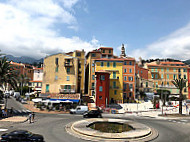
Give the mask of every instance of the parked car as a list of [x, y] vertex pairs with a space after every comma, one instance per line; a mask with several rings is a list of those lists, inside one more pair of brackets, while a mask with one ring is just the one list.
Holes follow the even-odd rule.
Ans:
[[15, 142], [35, 142], [33, 141], [37, 142], [36, 141], [40, 142], [44, 142], [44, 140], [43, 136], [38, 134], [34, 134], [28, 131], [24, 130], [16, 130], [9, 133], [6, 133], [2, 135], [1, 136], [1, 142], [10, 142], [8, 141]]
[[70, 113], [73, 114], [82, 114], [88, 111], [88, 106], [77, 106], [76, 109], [70, 109]]
[[14, 96], [16, 99], [17, 101], [20, 97], [20, 92], [14, 92]]
[[21, 101], [22, 104], [27, 104], [27, 99], [26, 98], [22, 98]]
[[102, 118], [102, 115], [100, 110], [93, 110], [89, 111], [83, 114], [83, 117], [85, 118], [89, 117], [87, 118], [98, 118], [98, 117]]
[[6, 98], [10, 98], [10, 93], [9, 92], [5, 92], [5, 96]]

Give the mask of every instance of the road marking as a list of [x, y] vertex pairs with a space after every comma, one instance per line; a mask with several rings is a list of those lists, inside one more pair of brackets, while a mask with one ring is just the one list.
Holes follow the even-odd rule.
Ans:
[[178, 122], [176, 123], [180, 123], [182, 122]]
[[7, 129], [0, 129], [0, 132], [3, 132], [9, 130]]
[[175, 123], [177, 121], [173, 120], [175, 121], [171, 121]]
[[167, 120], [171, 122], [173, 120]]
[[187, 120], [181, 120], [179, 121], [185, 122], [189, 121]]

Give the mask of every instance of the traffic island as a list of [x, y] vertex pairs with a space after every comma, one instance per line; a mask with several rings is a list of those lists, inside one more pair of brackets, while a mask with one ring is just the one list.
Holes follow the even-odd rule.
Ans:
[[[118, 119], [117, 119], [96, 118], [92, 119], [87, 119], [71, 123], [66, 126], [66, 131], [70, 134], [79, 138], [87, 140], [96, 141], [143, 141], [149, 141], [156, 138], [158, 136], [158, 132], [154, 129], [147, 126], [143, 124], [128, 120]], [[100, 126], [96, 125], [97, 126], [92, 126], [95, 124], [99, 124], [97, 123], [101, 124]], [[103, 129], [102, 131], [102, 127], [103, 127], [106, 126], [105, 128], [105, 130]], [[117, 124], [120, 125], [122, 126], [120, 127], [119, 125], [117, 128]], [[108, 123], [109, 124], [110, 122], [110, 126], [107, 126]], [[107, 124], [105, 126], [103, 123]], [[109, 130], [110, 128], [114, 130]], [[128, 127], [127, 129], [125, 128]], [[123, 130], [121, 129], [124, 128]]]

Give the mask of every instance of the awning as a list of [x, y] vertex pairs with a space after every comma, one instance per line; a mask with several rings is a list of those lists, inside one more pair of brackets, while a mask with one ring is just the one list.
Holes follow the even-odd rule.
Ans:
[[80, 101], [77, 99], [50, 99], [50, 101], [57, 101], [69, 103], [69, 102], [72, 103], [70, 102], [78, 103]]
[[40, 98], [35, 98], [37, 99], [32, 99], [33, 102], [37, 103], [38, 102], [42, 102], [42, 99]]

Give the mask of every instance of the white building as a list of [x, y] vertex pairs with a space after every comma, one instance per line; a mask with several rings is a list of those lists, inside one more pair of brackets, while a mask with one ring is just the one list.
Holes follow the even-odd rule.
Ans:
[[43, 68], [38, 68], [34, 67], [33, 69], [34, 71], [33, 76], [33, 80], [29, 82], [32, 84], [30, 85], [33, 89], [34, 91], [41, 92], [42, 85], [43, 75]]

